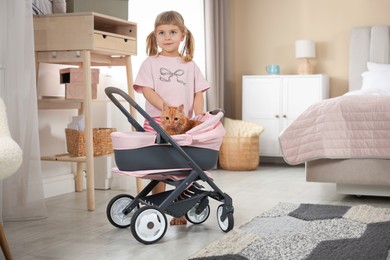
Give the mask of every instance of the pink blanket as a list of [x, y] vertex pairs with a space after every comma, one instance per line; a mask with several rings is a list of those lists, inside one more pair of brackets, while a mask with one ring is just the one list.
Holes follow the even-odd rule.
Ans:
[[289, 164], [294, 165], [321, 158], [331, 158], [335, 159], [348, 158], [390, 158], [390, 96], [368, 95], [346, 95], [322, 101], [311, 106], [304, 112], [280, 134], [279, 139], [285, 161]]

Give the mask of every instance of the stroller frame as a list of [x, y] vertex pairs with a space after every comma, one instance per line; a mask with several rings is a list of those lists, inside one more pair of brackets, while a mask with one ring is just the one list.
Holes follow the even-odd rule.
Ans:
[[[168, 179], [156, 180], [152, 179], [139, 194], [134, 197], [128, 194], [120, 194], [111, 199], [107, 206], [106, 214], [108, 219], [113, 226], [120, 228], [126, 228], [130, 226], [133, 236], [140, 242], [144, 244], [151, 244], [160, 240], [165, 234], [168, 225], [165, 214], [175, 217], [185, 216], [188, 221], [194, 224], [200, 224], [207, 220], [210, 213], [209, 201], [209, 197], [222, 203], [217, 210], [217, 221], [222, 231], [229, 232], [234, 226], [234, 220], [233, 216], [234, 208], [232, 202], [232, 198], [221, 190], [200, 166], [188, 154], [181, 146], [177, 144], [173, 138], [158, 124], [126, 93], [120, 89], [113, 87], [106, 87], [105, 92], [108, 97], [119, 109], [127, 118], [136, 131], [141, 132], [146, 132], [143, 128], [113, 94], [121, 96], [147, 120], [156, 132], [156, 144], [169, 145], [173, 147], [188, 165], [188, 168], [182, 169], [163, 170], [157, 174], [169, 175], [176, 174], [186, 174], [185, 179], [173, 181]], [[170, 190], [156, 194], [148, 195], [152, 190], [160, 181], [176, 187]], [[205, 190], [202, 185], [197, 183], [198, 180], [206, 182], [213, 190]], [[216, 110], [209, 113], [216, 114], [224, 111]], [[185, 193], [185, 198], [179, 197]]]

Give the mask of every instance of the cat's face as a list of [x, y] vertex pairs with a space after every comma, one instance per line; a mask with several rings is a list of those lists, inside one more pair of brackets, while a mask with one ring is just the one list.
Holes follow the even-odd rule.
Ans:
[[186, 118], [186, 117], [183, 111], [184, 105], [180, 105], [179, 107], [171, 107], [166, 104], [164, 104], [161, 116], [161, 123], [163, 127], [172, 129], [177, 128], [184, 124], [185, 124]]

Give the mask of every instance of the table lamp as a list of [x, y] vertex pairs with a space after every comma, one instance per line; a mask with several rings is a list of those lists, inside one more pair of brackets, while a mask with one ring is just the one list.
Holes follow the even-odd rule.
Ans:
[[314, 41], [310, 40], [297, 40], [295, 43], [296, 54], [296, 58], [300, 59], [300, 61], [298, 67], [298, 74], [313, 74], [314, 72], [314, 65], [308, 60], [311, 58], [315, 58], [315, 45]]

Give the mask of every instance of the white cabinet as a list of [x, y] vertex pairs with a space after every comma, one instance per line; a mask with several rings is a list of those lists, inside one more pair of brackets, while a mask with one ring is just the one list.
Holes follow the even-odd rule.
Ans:
[[250, 76], [243, 76], [242, 89], [242, 120], [256, 123], [264, 127], [264, 131], [261, 135], [260, 140], [260, 154], [263, 156], [282, 156], [279, 144], [278, 136], [281, 132], [285, 128], [307, 108], [314, 103], [329, 97], [329, 78], [325, 75], [317, 74], [315, 75], [284, 75]]

